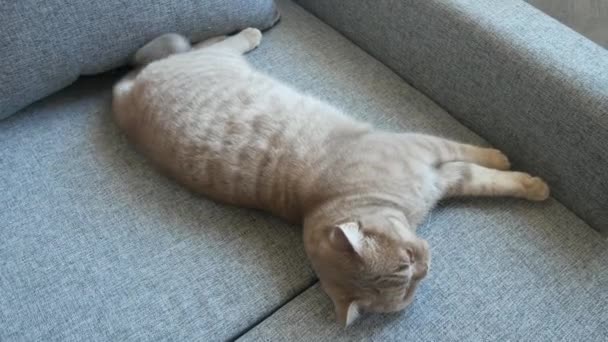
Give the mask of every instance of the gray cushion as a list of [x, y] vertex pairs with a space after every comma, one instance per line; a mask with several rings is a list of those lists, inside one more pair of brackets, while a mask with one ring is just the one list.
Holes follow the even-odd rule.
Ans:
[[139, 0], [110, 0], [98, 1], [78, 0], [68, 1], [22, 0], [16, 1], [0, 1], [0, 21], [2, 28], [0, 39], [0, 119], [72, 83], [80, 75], [96, 74], [125, 64], [129, 56], [139, 47], [158, 35], [169, 32], [183, 33], [196, 41], [213, 36], [227, 33], [250, 26], [265, 29], [277, 21], [278, 15], [273, 0], [174, 0], [149, 1]]
[[508, 153], [515, 163], [545, 177], [552, 187], [552, 194], [597, 229], [608, 235], [608, 107], [608, 50], [599, 46], [521, 0], [488, 0], [482, 1], [460, 0], [380, 0], [372, 2], [365, 0], [297, 0], [303, 5], [339, 30], [445, 108], [465, 125]]
[[603, 47], [608, 48], [608, 2], [599, 0], [582, 0], [577, 1], [575, 6], [573, 6], [571, 0], [525, 0], [529, 3], [549, 14]]

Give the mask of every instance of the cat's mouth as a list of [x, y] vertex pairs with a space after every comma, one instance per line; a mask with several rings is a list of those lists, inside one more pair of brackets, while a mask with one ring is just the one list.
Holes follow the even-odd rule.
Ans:
[[403, 306], [401, 310], [405, 308], [410, 305], [413, 301], [415, 292], [418, 285], [419, 280], [413, 280], [411, 285], [407, 289], [403, 299]]

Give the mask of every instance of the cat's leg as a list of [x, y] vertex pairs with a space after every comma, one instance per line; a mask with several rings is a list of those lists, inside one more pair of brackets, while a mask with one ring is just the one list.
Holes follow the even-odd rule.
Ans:
[[224, 37], [226, 38], [222, 40], [214, 43], [208, 48], [228, 50], [235, 52], [239, 54], [243, 54], [248, 52], [256, 48], [260, 44], [262, 37], [261, 31], [255, 28], [247, 28], [232, 36]]
[[146, 44], [138, 50], [136, 52], [131, 62], [136, 66], [144, 66], [150, 63], [167, 57], [172, 55], [190, 51], [191, 47], [190, 43], [184, 36], [174, 33], [170, 33], [159, 36]]
[[112, 108], [113, 108], [112, 112], [116, 122], [123, 130], [131, 130], [133, 126], [133, 123], [137, 121], [136, 117], [137, 111], [133, 110], [133, 101], [132, 92], [135, 80], [140, 70], [137, 69], [130, 72], [121, 79], [113, 88]]
[[460, 161], [472, 163], [498, 170], [508, 170], [510, 167], [510, 163], [507, 157], [498, 149], [481, 147], [457, 142], [433, 136], [421, 134], [407, 134], [406, 136], [409, 141], [423, 149], [423, 153], [429, 155], [433, 164], [438, 165], [444, 163], [455, 161]]
[[126, 74], [113, 88], [113, 96], [114, 100], [121, 100], [129, 96], [135, 80], [141, 69], [135, 69]]
[[464, 162], [448, 162], [438, 166], [440, 182], [444, 192], [444, 197], [465, 196], [505, 196], [521, 198], [536, 201], [541, 201], [547, 199], [549, 195], [549, 188], [545, 182], [539, 177], [533, 177], [526, 173], [509, 171], [502, 171], [481, 166], [476, 164]]
[[215, 45], [215, 44], [225, 40], [228, 37], [224, 35], [222, 36], [218, 36], [210, 38], [198, 43], [193, 46], [193, 50], [197, 50]]

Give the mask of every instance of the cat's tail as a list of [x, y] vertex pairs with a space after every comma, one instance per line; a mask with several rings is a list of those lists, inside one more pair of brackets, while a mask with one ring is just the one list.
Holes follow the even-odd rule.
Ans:
[[152, 40], [139, 49], [132, 58], [131, 63], [132, 64], [137, 67], [142, 67], [152, 62], [163, 59], [171, 55], [190, 51], [192, 47], [187, 38], [179, 34], [173, 33], [167, 33]]

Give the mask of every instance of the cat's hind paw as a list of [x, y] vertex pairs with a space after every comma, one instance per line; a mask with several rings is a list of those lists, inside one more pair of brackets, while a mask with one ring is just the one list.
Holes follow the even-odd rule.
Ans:
[[532, 201], [543, 201], [547, 199], [550, 195], [550, 191], [549, 187], [542, 179], [538, 177], [534, 177], [527, 175], [522, 178], [521, 184], [523, 185], [525, 193], [525, 198]]
[[253, 49], [257, 47], [261, 43], [262, 35], [261, 31], [259, 29], [255, 28], [247, 28], [243, 30], [239, 33], [239, 34], [246, 38], [250, 45], [250, 49]]

